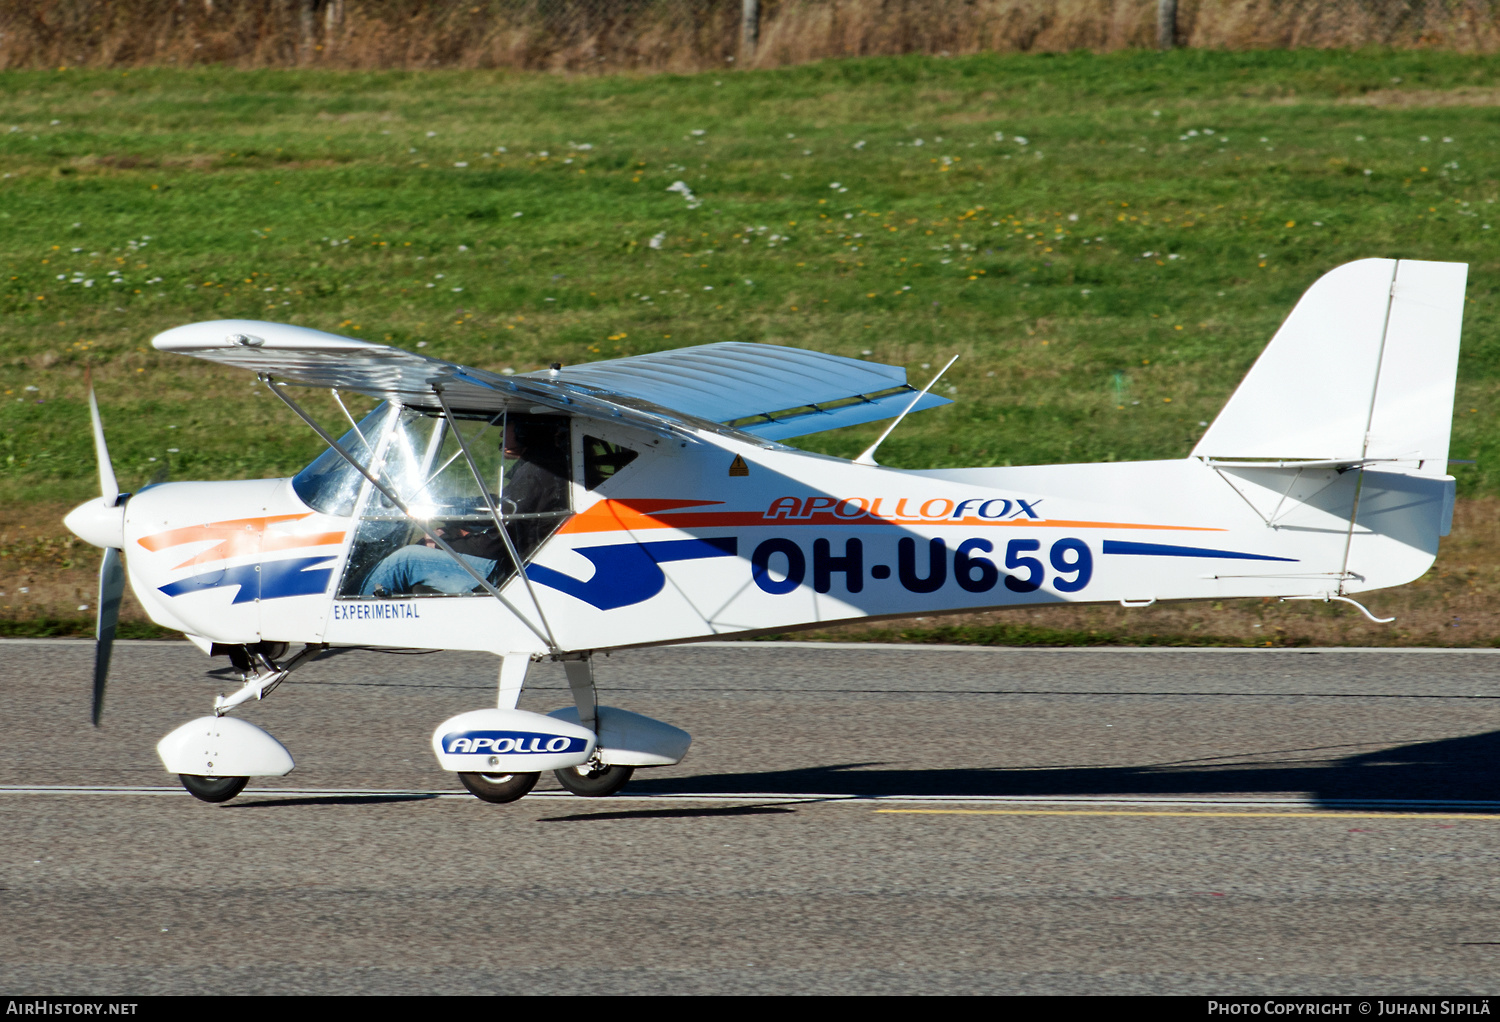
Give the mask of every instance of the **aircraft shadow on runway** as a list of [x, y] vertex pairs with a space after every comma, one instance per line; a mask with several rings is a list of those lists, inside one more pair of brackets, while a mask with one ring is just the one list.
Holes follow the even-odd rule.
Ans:
[[1500, 800], [1500, 731], [1395, 747], [1336, 757], [1339, 746], [1305, 749], [1267, 749], [1204, 760], [1125, 766], [1052, 766], [1024, 769], [882, 769], [882, 763], [848, 763], [778, 771], [655, 779], [639, 773], [628, 789], [631, 794], [672, 793], [732, 793], [843, 794], [869, 796], [1064, 796], [1073, 797], [1234, 795], [1238, 796], [1299, 794], [1317, 801], [1487, 801]]
[[796, 811], [792, 808], [778, 805], [755, 805], [747, 806], [677, 808], [656, 810], [630, 810], [614, 812], [591, 812], [539, 818], [537, 822], [569, 822], [634, 819], [653, 819], [733, 817], [788, 814]]
[[[255, 799], [248, 797], [226, 804], [226, 807], [236, 809], [270, 807], [283, 808], [297, 806], [363, 805], [432, 800], [440, 796], [430, 793], [414, 793], [410, 794], [328, 795], [293, 797], [275, 797]], [[275, 796], [274, 790], [256, 793]]]

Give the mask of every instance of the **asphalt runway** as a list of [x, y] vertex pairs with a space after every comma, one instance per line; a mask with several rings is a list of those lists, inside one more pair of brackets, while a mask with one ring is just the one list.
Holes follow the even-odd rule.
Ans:
[[[265, 701], [240, 708], [289, 747], [299, 768], [216, 807], [191, 799], [155, 760], [154, 743], [234, 684], [186, 643], [119, 643], [103, 728], [88, 726], [91, 643], [0, 641], [0, 994], [336, 993], [944, 993], [1449, 994], [1500, 992], [1500, 651], [1037, 650], [745, 643], [624, 652], [598, 662], [601, 700], [688, 728], [696, 741], [682, 765], [640, 773], [620, 797], [575, 799], [546, 778], [533, 796], [505, 807], [478, 802], [434, 764], [430, 732], [446, 716], [492, 703], [497, 660], [484, 655], [345, 652], [308, 665]], [[520, 705], [545, 712], [569, 702], [560, 667], [536, 667]]]

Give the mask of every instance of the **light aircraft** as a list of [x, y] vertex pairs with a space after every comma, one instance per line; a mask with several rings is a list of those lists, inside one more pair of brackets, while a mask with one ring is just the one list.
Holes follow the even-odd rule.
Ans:
[[[237, 320], [197, 323], [160, 333], [153, 346], [251, 371], [329, 446], [293, 479], [163, 483], [120, 494], [91, 388], [89, 397], [102, 494], [69, 513], [66, 526], [102, 549], [93, 711], [97, 726], [125, 576], [151, 619], [234, 663], [243, 684], [157, 745], [162, 764], [203, 801], [232, 799], [252, 776], [286, 775], [294, 760], [269, 733], [227, 712], [270, 693], [293, 671], [332, 647], [480, 649], [499, 656], [497, 703], [440, 722], [431, 738], [437, 761], [482, 800], [505, 803], [523, 797], [546, 769], [577, 795], [614, 794], [637, 769], [680, 762], [691, 738], [674, 726], [596, 702], [595, 652], [783, 630], [854, 619], [1049, 604], [1272, 597], [1330, 601], [1415, 580], [1430, 567], [1451, 520], [1455, 488], [1447, 461], [1467, 266], [1455, 263], [1367, 258], [1332, 269], [1307, 291], [1189, 456], [1165, 461], [906, 471], [878, 466], [872, 448], [853, 461], [799, 451], [780, 441], [949, 403], [908, 383], [902, 368], [770, 344], [718, 343], [508, 376], [298, 326]], [[575, 705], [545, 715], [516, 708], [530, 663], [546, 659], [563, 662]], [[297, 401], [300, 388], [330, 388], [349, 422], [339, 438]], [[357, 422], [340, 397], [351, 391], [382, 402]]]

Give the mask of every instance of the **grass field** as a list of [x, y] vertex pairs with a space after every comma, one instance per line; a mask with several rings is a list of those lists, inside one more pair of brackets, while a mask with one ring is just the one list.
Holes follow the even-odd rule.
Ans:
[[[941, 388], [958, 403], [911, 419], [881, 450], [895, 467], [1140, 459], [1184, 455], [1305, 287], [1333, 266], [1364, 255], [1460, 260], [1471, 264], [1453, 455], [1472, 533], [1452, 542], [1438, 574], [1464, 578], [1463, 599], [1487, 606], [1500, 551], [1488, 529], [1500, 485], [1496, 269], [1500, 269], [1500, 67], [1492, 59], [1435, 53], [1177, 53], [856, 60], [755, 73], [577, 78], [478, 72], [367, 73], [195, 70], [9, 72], [0, 76], [0, 591], [6, 628], [74, 628], [91, 583], [95, 553], [63, 537], [58, 512], [97, 491], [81, 379], [93, 370], [117, 467], [127, 489], [166, 467], [177, 479], [288, 475], [317, 454], [319, 442], [246, 376], [150, 350], [150, 335], [180, 323], [231, 316], [289, 321], [407, 347], [492, 370], [518, 370], [726, 339], [783, 343], [904, 364], [918, 380], [955, 352], [963, 356]], [[1500, 616], [1453, 628], [1449, 604], [1417, 587], [1384, 598], [1432, 617], [1404, 641], [1485, 642], [1500, 636]], [[1088, 614], [1113, 636], [1221, 634], [1231, 641], [1261, 641], [1246, 620], [1135, 615], [1122, 625]], [[851, 457], [878, 426], [808, 437], [807, 447]], [[1090, 625], [1066, 609], [1026, 627], [1067, 631]], [[1289, 631], [1338, 639], [1300, 607]]]

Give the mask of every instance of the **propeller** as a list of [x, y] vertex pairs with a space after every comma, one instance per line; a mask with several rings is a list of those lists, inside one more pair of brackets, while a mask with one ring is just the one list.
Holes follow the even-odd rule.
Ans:
[[88, 388], [88, 400], [100, 482], [101, 496], [104, 504], [115, 507], [120, 493], [108, 451], [94, 389], [90, 379], [85, 381]]
[[113, 547], [106, 547], [101, 565], [97, 607], [95, 664], [93, 684], [92, 723], [97, 727], [100, 723], [112, 651], [125, 584], [125, 574], [120, 550]]
[[65, 519], [65, 524], [77, 536], [105, 550], [100, 570], [97, 605], [95, 665], [93, 682], [92, 721], [96, 728], [100, 722], [112, 651], [125, 584], [125, 574], [122, 561], [124, 506], [129, 494], [121, 495], [109, 455], [94, 390], [88, 381], [88, 398], [100, 485], [101, 496], [74, 509]]

